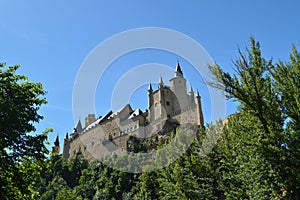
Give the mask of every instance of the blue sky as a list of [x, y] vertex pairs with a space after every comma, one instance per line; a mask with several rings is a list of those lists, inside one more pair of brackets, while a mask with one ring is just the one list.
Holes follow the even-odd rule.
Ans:
[[[248, 44], [250, 34], [260, 42], [264, 58], [287, 60], [293, 43], [299, 48], [300, 40], [300, 28], [299, 24], [300, 12], [300, 2], [295, 0], [291, 1], [217, 1], [213, 0], [185, 1], [98, 1], [94, 0], [86, 1], [35, 1], [18, 1], [0, 0], [0, 62], [5, 62], [9, 65], [18, 64], [22, 65], [18, 73], [28, 75], [30, 81], [41, 82], [48, 92], [47, 96], [48, 104], [39, 111], [46, 118], [36, 127], [39, 132], [48, 127], [54, 128], [54, 132], [49, 134], [49, 140], [52, 144], [57, 134], [59, 134], [61, 143], [66, 132], [71, 132], [74, 125], [72, 110], [72, 92], [77, 73], [84, 60], [97, 45], [113, 35], [130, 29], [146, 27], [161, 27], [175, 30], [187, 35], [195, 40], [204, 47], [214, 61], [226, 70], [231, 71], [233, 66], [231, 61], [237, 58], [237, 50], [238, 46], [243, 50]], [[129, 54], [116, 61], [107, 73], [119, 74], [115, 80], [108, 78], [102, 83], [107, 90], [103, 93], [98, 89], [95, 96], [96, 102], [96, 115], [102, 115], [110, 110], [111, 89], [121, 75], [118, 66], [125, 65], [124, 72], [135, 66], [153, 62], [160, 63], [175, 68], [176, 60], [180, 60], [184, 73], [190, 78], [193, 85], [204, 97], [204, 114], [207, 120], [209, 116], [209, 103], [205, 99], [206, 92], [205, 85], [192, 77], [193, 71], [184, 71], [188, 64], [180, 56], [158, 51], [148, 50]], [[147, 101], [146, 86], [141, 86], [131, 97], [130, 101], [134, 108], [146, 109]], [[234, 112], [235, 108], [233, 104], [227, 104], [227, 114]], [[168, 83], [168, 76], [163, 80]], [[85, 116], [80, 116], [82, 122]]]

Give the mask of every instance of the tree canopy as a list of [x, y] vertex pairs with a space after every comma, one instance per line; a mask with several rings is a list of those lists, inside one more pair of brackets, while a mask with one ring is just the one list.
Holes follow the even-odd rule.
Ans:
[[22, 195], [30, 194], [31, 192], [29, 185], [36, 177], [39, 171], [41, 171], [39, 164], [44, 161], [47, 150], [44, 143], [47, 138], [46, 133], [50, 130], [46, 130], [43, 134], [34, 134], [35, 128], [34, 124], [39, 122], [43, 117], [37, 113], [41, 105], [46, 103], [45, 94], [41, 83], [30, 82], [26, 76], [16, 74], [16, 70], [20, 67], [17, 65], [6, 67], [4, 63], [0, 63], [0, 166], [1, 188], [0, 193], [1, 199], [16, 199], [19, 195], [22, 200]]

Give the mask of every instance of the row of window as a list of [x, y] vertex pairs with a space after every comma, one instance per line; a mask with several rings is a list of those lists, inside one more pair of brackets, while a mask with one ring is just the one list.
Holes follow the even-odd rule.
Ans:
[[134, 125], [136, 126], [128, 128], [124, 130], [121, 130], [120, 132], [120, 136], [126, 134], [127, 134], [133, 131], [138, 129], [138, 125]]

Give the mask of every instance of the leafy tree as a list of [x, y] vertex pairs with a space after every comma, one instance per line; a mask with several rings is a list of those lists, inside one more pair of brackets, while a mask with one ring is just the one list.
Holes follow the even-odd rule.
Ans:
[[4, 63], [0, 63], [0, 180], [0, 199], [21, 199], [25, 197], [23, 196], [32, 193], [28, 184], [36, 179], [36, 175], [42, 170], [38, 167], [33, 167], [36, 171], [28, 170], [28, 162], [34, 160], [36, 164], [43, 160], [47, 151], [44, 143], [50, 130], [46, 130], [44, 133], [35, 135], [31, 133], [35, 131], [34, 123], [38, 123], [43, 117], [37, 113], [41, 105], [46, 103], [44, 96], [46, 93], [43, 89], [42, 84], [40, 83], [29, 82], [26, 76], [16, 74], [16, 70], [18, 69], [18, 65], [6, 67]]
[[275, 66], [270, 69], [270, 72], [275, 81], [274, 86], [277, 93], [279, 97], [279, 101], [281, 106], [281, 112], [285, 118], [285, 129], [283, 134], [285, 137], [285, 143], [283, 143], [283, 147], [285, 147], [285, 156], [282, 161], [284, 165], [282, 169], [282, 176], [285, 176], [286, 187], [290, 190], [289, 193], [292, 198], [300, 198], [300, 175], [299, 171], [300, 165], [300, 101], [300, 54], [293, 45], [292, 49], [292, 53], [290, 55], [290, 62], [285, 62], [279, 61]]
[[159, 195], [158, 194], [159, 188], [157, 172], [153, 171], [151, 172], [146, 172], [142, 173], [139, 177], [139, 181], [137, 185], [138, 189], [138, 192], [134, 195], [134, 199], [158, 199]]
[[49, 183], [46, 188], [46, 191], [42, 194], [41, 195], [39, 199], [42, 200], [56, 199], [58, 193], [64, 189], [68, 190], [70, 189], [67, 185], [65, 180], [60, 176], [55, 176]]
[[221, 196], [222, 193], [218, 190], [218, 186], [217, 182], [218, 178], [218, 167], [219, 157], [216, 153], [215, 146], [217, 143], [220, 132], [221, 122], [214, 126], [208, 126], [206, 130], [201, 130], [199, 137], [195, 138], [193, 142], [184, 154], [173, 163], [162, 170], [157, 172], [157, 180], [159, 187], [156, 191], [161, 199], [216, 199]]
[[[299, 173], [294, 169], [300, 165], [296, 158], [299, 151], [299, 146], [294, 144], [299, 143], [299, 131], [297, 127], [298, 100], [299, 94], [298, 88], [299, 84], [299, 55], [294, 48], [291, 57], [291, 63], [281, 63], [273, 65], [271, 60], [267, 61], [262, 57], [259, 43], [250, 38], [251, 49], [247, 51], [247, 56], [239, 50], [240, 59], [234, 62], [236, 74], [232, 75], [224, 71], [217, 65], [211, 66], [211, 70], [215, 77], [215, 81], [212, 85], [223, 90], [226, 96], [239, 102], [238, 114], [231, 118], [234, 123], [230, 123], [222, 135], [222, 144], [220, 148], [224, 156], [222, 169], [223, 174], [221, 182], [226, 196], [230, 198], [251, 198], [258, 199], [281, 198], [288, 198], [292, 199], [299, 198], [299, 188], [294, 185], [299, 185], [299, 179], [293, 180], [289, 177], [299, 177]], [[288, 129], [285, 127], [286, 122], [294, 128]], [[293, 159], [290, 155], [294, 155]]]
[[57, 195], [56, 200], [82, 200], [82, 198], [77, 196], [76, 195], [74, 191], [66, 189], [67, 188], [64, 188], [60, 190]]

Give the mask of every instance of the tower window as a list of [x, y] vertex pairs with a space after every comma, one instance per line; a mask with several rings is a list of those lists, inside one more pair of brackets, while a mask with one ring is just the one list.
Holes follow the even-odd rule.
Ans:
[[170, 102], [168, 101], [166, 101], [166, 105], [169, 106], [170, 106]]

